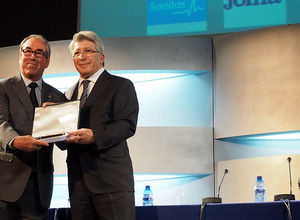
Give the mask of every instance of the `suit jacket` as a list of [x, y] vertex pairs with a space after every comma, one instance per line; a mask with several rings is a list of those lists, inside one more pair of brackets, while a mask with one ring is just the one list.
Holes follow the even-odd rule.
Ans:
[[[86, 145], [69, 144], [68, 149], [67, 162], [68, 166], [69, 192], [71, 198], [74, 188], [74, 182], [83, 178], [89, 190], [95, 193], [104, 193], [115, 192], [134, 191], [134, 185], [132, 164], [126, 140], [130, 137], [134, 135], [136, 129], [139, 107], [134, 85], [130, 80], [112, 75], [105, 70], [97, 80], [80, 114], [79, 123], [79, 128], [89, 128], [93, 130], [95, 143]], [[78, 82], [73, 93], [72, 100], [76, 100], [78, 95]]]
[[[20, 135], [31, 135], [32, 131], [34, 111], [24, 82], [20, 74], [19, 75], [0, 81], [0, 157], [0, 200], [11, 202], [14, 202], [20, 198], [24, 190], [31, 173], [33, 167], [36, 167], [38, 176], [40, 197], [41, 204], [45, 207], [49, 207], [52, 195], [53, 181], [53, 166], [52, 157], [53, 145], [43, 148], [37, 152], [37, 160], [34, 164], [32, 161], [32, 152], [24, 152], [16, 149], [11, 153], [9, 153], [8, 143], [16, 136]], [[65, 101], [65, 96], [58, 90], [43, 82], [42, 85], [41, 99], [42, 103], [47, 101], [54, 102], [60, 102]]]

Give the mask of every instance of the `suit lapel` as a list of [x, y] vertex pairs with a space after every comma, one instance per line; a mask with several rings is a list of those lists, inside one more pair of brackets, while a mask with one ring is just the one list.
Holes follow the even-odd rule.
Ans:
[[94, 86], [89, 96], [88, 97], [85, 105], [87, 106], [91, 106], [95, 101], [97, 98], [103, 91], [109, 81], [111, 77], [111, 75], [105, 70], [99, 77]]
[[78, 89], [79, 81], [78, 81], [73, 91], [73, 93], [71, 97], [71, 101], [73, 101], [77, 100], [78, 94]]
[[43, 81], [42, 82], [42, 90], [41, 99], [41, 103], [48, 102], [53, 102], [54, 100], [54, 98], [51, 89], [50, 91], [50, 86], [46, 83]]
[[26, 110], [30, 116], [31, 118], [33, 115], [33, 107], [30, 99], [24, 82], [20, 74], [16, 76], [15, 76], [12, 81], [12, 87], [15, 92], [16, 96], [18, 97], [20, 101], [24, 106]]

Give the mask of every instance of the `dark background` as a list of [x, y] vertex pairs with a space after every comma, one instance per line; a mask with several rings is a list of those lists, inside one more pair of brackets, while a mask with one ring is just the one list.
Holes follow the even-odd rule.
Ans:
[[9, 0], [6, 5], [2, 4], [0, 14], [0, 47], [19, 45], [23, 38], [31, 34], [41, 34], [49, 41], [63, 40], [72, 39], [73, 34], [77, 31], [78, 4], [78, 0], [57, 0], [43, 1], [29, 0], [17, 1]]

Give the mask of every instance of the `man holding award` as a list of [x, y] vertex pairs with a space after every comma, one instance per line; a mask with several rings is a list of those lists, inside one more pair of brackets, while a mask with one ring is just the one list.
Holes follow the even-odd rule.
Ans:
[[130, 80], [109, 74], [104, 68], [104, 54], [102, 41], [94, 32], [88, 31], [82, 31], [75, 34], [69, 48], [72, 55], [75, 67], [80, 74], [79, 82], [69, 89], [65, 94], [70, 100], [75, 100], [80, 99], [79, 130], [73, 132], [69, 132], [67, 137], [68, 147], [67, 163], [68, 167], [68, 179], [72, 218], [74, 220], [85, 220], [89, 219], [108, 220], [135, 220], [134, 184], [132, 164], [126, 140], [130, 137], [134, 135], [136, 129], [139, 107], [134, 85]]
[[20, 45], [19, 58], [20, 73], [10, 78], [0, 81], [0, 183], [0, 220], [17, 220], [22, 219], [39, 220], [43, 220], [47, 219], [47, 211], [50, 205], [53, 185], [53, 167], [52, 158], [53, 144], [48, 144], [47, 142], [35, 139], [31, 136], [33, 125], [34, 113], [35, 107], [41, 106], [43, 102], [54, 102], [56, 103], [65, 101], [64, 95], [56, 89], [45, 83], [42, 79], [43, 71], [48, 67], [50, 60], [50, 47], [46, 39], [40, 35], [30, 35], [23, 40]]

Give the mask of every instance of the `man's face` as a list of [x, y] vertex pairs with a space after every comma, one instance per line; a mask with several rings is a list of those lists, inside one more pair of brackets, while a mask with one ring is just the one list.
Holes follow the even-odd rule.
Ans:
[[21, 51], [19, 55], [19, 60], [20, 70], [26, 78], [31, 79], [29, 80], [35, 81], [40, 80], [42, 76], [44, 71], [48, 66], [49, 64], [50, 58], [45, 55], [46, 56], [40, 56], [34, 53], [30, 53], [30, 51], [34, 51], [39, 53], [41, 54], [46, 53], [46, 49], [47, 47], [45, 43], [40, 39], [36, 38], [29, 38], [24, 44], [22, 48], [22, 50], [26, 52], [25, 53]]
[[78, 72], [80, 73], [81, 77], [85, 79], [89, 77], [95, 73], [101, 68], [103, 67], [104, 58], [105, 58], [103, 54], [101, 54], [96, 50], [96, 46], [94, 42], [87, 40], [82, 40], [82, 41], [74, 43], [73, 52], [73, 58], [74, 64]]

